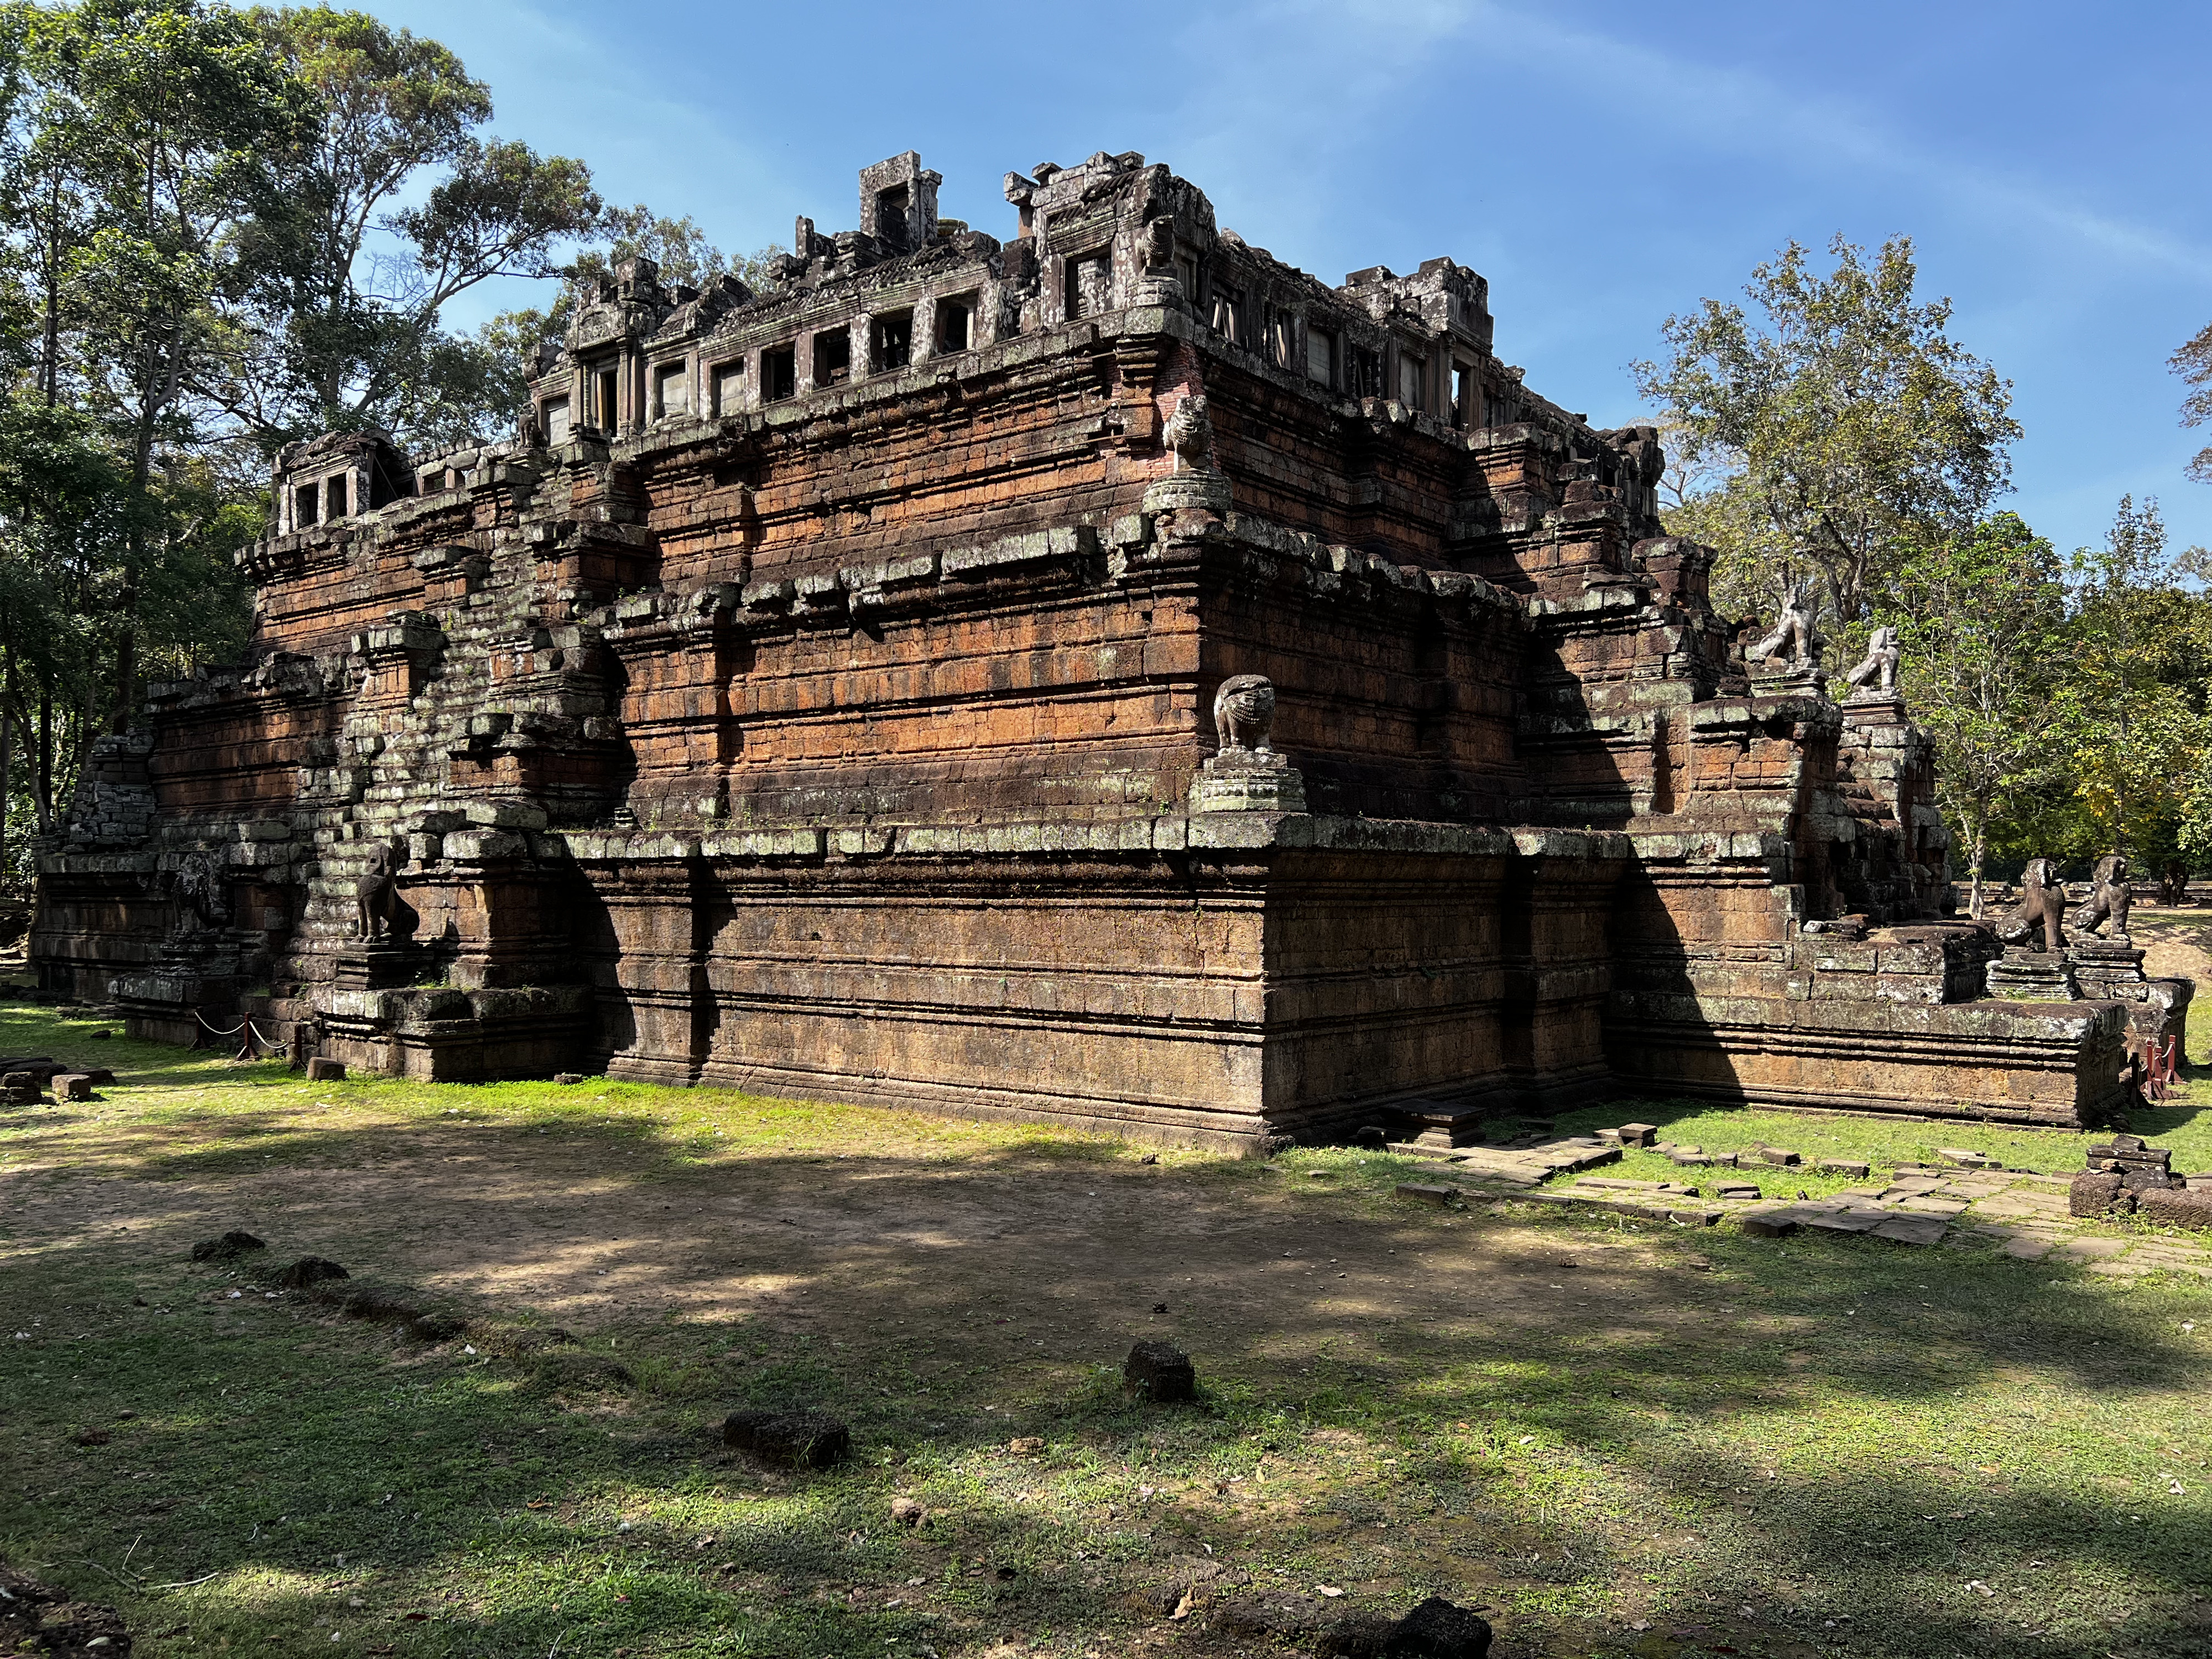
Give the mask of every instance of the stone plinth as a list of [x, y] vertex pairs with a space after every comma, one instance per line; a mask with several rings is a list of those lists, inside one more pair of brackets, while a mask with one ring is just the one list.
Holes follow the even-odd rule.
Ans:
[[1841, 706], [1846, 726], [1876, 728], [1905, 727], [1911, 724], [1904, 700], [1899, 696], [1857, 694], [1848, 698]]
[[1304, 776], [1282, 756], [1269, 750], [1223, 750], [1206, 762], [1192, 786], [1190, 803], [1193, 812], [1257, 811], [1297, 813], [1307, 810]]
[[1786, 696], [1808, 696], [1827, 701], [1826, 676], [1817, 665], [1795, 666], [1771, 660], [1752, 666], [1749, 675], [1750, 693], [1756, 697]]
[[2067, 952], [2081, 995], [2085, 1000], [2117, 1001], [2126, 1005], [2130, 1033], [2138, 1040], [2161, 1042], [2182, 1034], [2195, 985], [2189, 980], [2150, 979], [2142, 970], [2145, 952], [2119, 935], [2111, 939], [2077, 937]]
[[2009, 947], [2002, 957], [1987, 965], [1986, 983], [1989, 996], [2008, 1000], [2037, 1003], [2062, 1003], [2080, 1000], [2068, 957], [2064, 951], [2038, 951], [2021, 947]]
[[425, 963], [422, 954], [406, 942], [381, 939], [340, 951], [333, 963], [333, 983], [342, 990], [382, 990], [407, 986], [417, 976]]

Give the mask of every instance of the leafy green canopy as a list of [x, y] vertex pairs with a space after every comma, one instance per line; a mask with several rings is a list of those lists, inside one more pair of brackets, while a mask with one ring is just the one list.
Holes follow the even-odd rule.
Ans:
[[1741, 306], [1711, 300], [1663, 323], [1664, 358], [1632, 365], [1641, 392], [1656, 404], [1685, 461], [1710, 467], [1712, 477], [1686, 502], [1669, 528], [1710, 541], [1722, 554], [1716, 586], [1723, 601], [1755, 609], [1778, 574], [1786, 582], [1817, 570], [1833, 618], [1846, 624], [1863, 621], [1896, 572], [1905, 549], [1967, 531], [2009, 483], [2008, 447], [2021, 430], [2008, 415], [2009, 383], [1948, 337], [1950, 301], [1916, 300], [1917, 269], [1910, 238], [1892, 237], [1873, 258], [1839, 235], [1830, 244], [1835, 268], [1825, 276], [1813, 270], [1808, 250], [1795, 242], [1755, 269], [1747, 291], [1759, 320]]

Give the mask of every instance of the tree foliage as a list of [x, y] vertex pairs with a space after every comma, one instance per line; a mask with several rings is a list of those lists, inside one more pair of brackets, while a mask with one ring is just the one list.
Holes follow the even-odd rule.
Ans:
[[1950, 301], [1916, 299], [1917, 267], [1910, 239], [1891, 238], [1873, 258], [1839, 235], [1830, 245], [1835, 266], [1824, 276], [1814, 270], [1808, 249], [1794, 242], [1754, 270], [1746, 295], [1753, 308], [1711, 300], [1662, 324], [1663, 358], [1632, 365], [1641, 392], [1661, 409], [1689, 461], [1717, 466], [1721, 480], [1691, 497], [1669, 521], [1719, 547], [1723, 593], [1796, 580], [1808, 565], [1825, 580], [1828, 608], [1840, 623], [1866, 619], [1908, 549], [1966, 533], [2009, 483], [2008, 447], [2021, 430], [2008, 414], [2009, 384], [1948, 337]]

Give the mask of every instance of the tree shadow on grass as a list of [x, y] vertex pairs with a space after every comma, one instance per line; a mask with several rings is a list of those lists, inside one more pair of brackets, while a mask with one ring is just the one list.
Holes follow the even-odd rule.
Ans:
[[[258, 1109], [166, 1107], [159, 1129], [79, 1158], [112, 1200], [119, 1183], [207, 1184], [127, 1248], [15, 1207], [8, 1316], [52, 1322], [0, 1352], [19, 1511], [0, 1524], [0, 1550], [93, 1594], [92, 1559], [149, 1584], [222, 1573], [206, 1590], [122, 1595], [141, 1632], [189, 1623], [196, 1652], [276, 1633], [327, 1644], [314, 1620], [398, 1653], [575, 1654], [714, 1644], [759, 1652], [968, 1651], [1054, 1631], [1121, 1642], [1148, 1622], [1127, 1601], [1216, 1565], [1271, 1589], [1333, 1582], [1393, 1611], [1427, 1589], [1507, 1607], [1517, 1641], [1623, 1646], [1649, 1575], [1672, 1587], [1644, 1651], [1837, 1640], [1863, 1654], [2181, 1653], [2212, 1561], [2202, 1497], [2154, 1489], [2138, 1464], [2205, 1438], [2203, 1348], [2179, 1328], [2207, 1304], [2193, 1287], [2094, 1293], [2071, 1273], [1978, 1250], [1914, 1251], [1869, 1241], [1615, 1233], [1607, 1223], [1515, 1208], [1466, 1219], [1385, 1208], [1391, 1164], [1351, 1192], [1316, 1190], [1248, 1164], [1145, 1167], [1111, 1142], [1050, 1158], [1024, 1136], [844, 1158], [814, 1150], [702, 1156], [693, 1130], [573, 1109], [540, 1140], [543, 1121], [273, 1126]], [[529, 1297], [484, 1289], [553, 1258], [623, 1285], [685, 1290], [674, 1308], [558, 1314], [631, 1384], [551, 1380], [519, 1346], [410, 1344], [183, 1265], [193, 1231], [244, 1198], [243, 1173], [274, 1263], [314, 1250], [398, 1284], [428, 1282], [487, 1332], [546, 1322]], [[826, 1407], [854, 1423], [857, 1462], [827, 1475], [769, 1475], [733, 1462], [710, 1437], [722, 1412], [743, 1403]], [[1210, 1388], [1200, 1409], [1164, 1413], [1122, 1397], [1113, 1370], [1133, 1338], [1158, 1333], [1190, 1347]], [[398, 1184], [367, 1211], [335, 1202], [326, 1175], [376, 1160]], [[2100, 1401], [2094, 1455], [2034, 1415]], [[773, 1290], [700, 1296], [683, 1266], [704, 1253], [710, 1287], [750, 1273]], [[889, 1522], [893, 1492], [918, 1495], [936, 1515], [912, 1533]], [[203, 1152], [196, 1137], [271, 1130]], [[2024, 1462], [2007, 1442], [2057, 1449]]]

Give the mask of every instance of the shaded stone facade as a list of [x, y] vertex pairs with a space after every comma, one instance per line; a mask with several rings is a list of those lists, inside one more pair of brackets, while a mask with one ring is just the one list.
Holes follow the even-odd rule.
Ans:
[[[137, 1031], [181, 1039], [240, 1008], [355, 1066], [449, 1079], [602, 1068], [617, 1076], [1056, 1119], [1217, 1141], [1334, 1132], [1398, 1103], [1447, 1123], [1620, 1089], [2069, 1124], [2119, 1103], [2123, 1019], [2111, 1005], [1982, 1000], [1990, 934], [1951, 920], [1928, 746], [1890, 696], [1834, 704], [1815, 674], [1754, 662], [1707, 601], [1707, 551], [1662, 533], [1654, 431], [1601, 432], [1533, 392], [1494, 355], [1485, 279], [1445, 258], [1325, 285], [1220, 228], [1197, 188], [1132, 154], [1007, 176], [1019, 234], [1003, 242], [936, 216], [936, 179], [910, 152], [861, 174], [860, 230], [823, 236], [805, 219], [769, 287], [670, 288], [635, 259], [586, 295], [513, 441], [413, 460], [371, 436], [316, 440], [281, 458], [271, 534], [245, 556], [258, 592], [255, 660], [153, 691], [144, 733], [104, 741], [43, 870], [33, 952], [46, 984], [124, 1003]], [[1216, 692], [1247, 675], [1272, 689], [1260, 745], [1217, 740]], [[390, 936], [367, 937], [361, 919], [389, 901]]]

